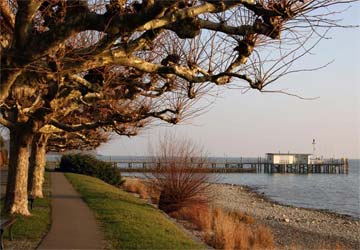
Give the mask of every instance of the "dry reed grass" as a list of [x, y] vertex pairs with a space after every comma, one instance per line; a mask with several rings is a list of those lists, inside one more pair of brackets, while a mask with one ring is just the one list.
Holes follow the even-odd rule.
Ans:
[[148, 195], [150, 196], [151, 202], [152, 203], [157, 205], [159, 203], [160, 197], [160, 193], [157, 188], [153, 185], [153, 183], [146, 181], [145, 184], [147, 191]]
[[241, 222], [247, 224], [255, 224], [255, 222], [256, 222], [254, 218], [244, 213], [238, 212], [229, 212], [228, 214], [235, 220], [239, 222]]
[[125, 191], [133, 193], [139, 194], [139, 197], [143, 199], [150, 199], [152, 204], [158, 204], [160, 195], [159, 191], [153, 186], [150, 182], [142, 180], [130, 178], [126, 178], [126, 180], [122, 187]]
[[205, 204], [198, 204], [187, 207], [183, 207], [180, 209], [174, 212], [170, 213], [170, 216], [181, 220], [185, 220], [190, 222], [193, 223], [196, 229], [199, 230], [206, 232], [210, 231], [211, 227], [211, 213], [208, 206]]
[[195, 205], [183, 208], [171, 214], [173, 217], [189, 221], [196, 225], [196, 229], [203, 231], [204, 240], [208, 244], [217, 249], [222, 249], [226, 250], [235, 249], [243, 250], [262, 249], [274, 249], [274, 241], [272, 232], [269, 228], [261, 225], [257, 226], [255, 224], [255, 219], [243, 213], [237, 212], [233, 212], [229, 213], [217, 208], [211, 210], [206, 205], [203, 204], [199, 205]]
[[150, 196], [149, 195], [147, 187], [139, 180], [137, 179], [133, 179], [127, 178], [124, 184], [123, 185], [123, 189], [129, 192], [133, 193], [137, 193], [141, 199], [149, 199]]

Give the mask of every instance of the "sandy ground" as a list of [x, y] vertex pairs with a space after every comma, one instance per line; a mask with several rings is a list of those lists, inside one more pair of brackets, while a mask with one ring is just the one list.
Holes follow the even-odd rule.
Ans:
[[322, 248], [327, 249], [339, 242], [344, 247], [341, 249], [360, 249], [360, 221], [357, 219], [324, 211], [320, 211], [311, 209], [297, 208], [285, 205], [278, 204], [267, 199], [247, 187], [222, 184], [215, 184], [211, 186], [211, 192], [214, 206], [220, 207], [227, 210], [234, 211], [241, 211], [254, 217], [259, 224], [264, 224], [270, 227], [274, 234], [277, 248], [282, 249], [320, 249]]

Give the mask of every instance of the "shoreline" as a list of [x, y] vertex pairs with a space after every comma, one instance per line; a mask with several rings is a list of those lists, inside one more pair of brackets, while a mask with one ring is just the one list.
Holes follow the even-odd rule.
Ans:
[[[349, 219], [355, 221], [360, 221], [360, 216], [358, 217], [353, 216], [348, 214], [343, 214], [332, 210], [326, 209], [317, 208], [305, 207], [288, 204], [283, 203], [275, 200], [270, 197], [266, 196], [264, 193], [259, 191], [258, 188], [249, 186], [247, 185], [236, 184], [226, 183], [218, 183], [212, 182], [211, 185], [222, 185], [232, 187], [240, 187], [250, 193], [251, 193], [256, 196], [260, 199], [264, 199], [263, 200], [277, 205], [282, 206], [293, 208], [301, 209], [328, 214], [330, 214], [334, 216], [338, 216], [340, 218], [345, 219]], [[125, 175], [123, 177], [127, 178], [142, 179], [142, 180], [146, 179], [145, 177]]]
[[254, 217], [257, 222], [270, 227], [274, 234], [277, 248], [282, 249], [323, 249], [334, 248], [334, 246], [339, 245], [344, 249], [360, 249], [360, 219], [352, 216], [340, 214], [321, 209], [303, 208], [280, 203], [273, 200], [260, 193], [250, 186], [216, 183], [211, 185], [210, 192], [212, 195], [212, 204], [217, 207], [231, 211], [240, 211]]
[[284, 206], [292, 208], [296, 208], [301, 209], [329, 214], [336, 216], [343, 219], [350, 219], [354, 221], [360, 221], [360, 217], [356, 217], [348, 214], [343, 214], [332, 210], [326, 209], [317, 208], [305, 207], [288, 204], [283, 203], [275, 200], [270, 197], [266, 196], [264, 193], [259, 191], [256, 187], [252, 187], [247, 185], [234, 184], [226, 183], [213, 183], [213, 185], [222, 185], [234, 187], [240, 187], [244, 189], [246, 191], [253, 194], [259, 198], [259, 199], [263, 199], [263, 200], [280, 206]]
[[[276, 249], [292, 249], [296, 250], [305, 249], [360, 249], [360, 219], [349, 215], [345, 215], [322, 209], [308, 208], [303, 208], [285, 204], [275, 201], [259, 192], [254, 188], [244, 185], [240, 185], [224, 183], [211, 183], [209, 190], [211, 202], [210, 205], [228, 211], [238, 211], [246, 214], [254, 218], [257, 224], [267, 226], [272, 230], [275, 241]], [[145, 179], [143, 178], [126, 176], [126, 178]]]

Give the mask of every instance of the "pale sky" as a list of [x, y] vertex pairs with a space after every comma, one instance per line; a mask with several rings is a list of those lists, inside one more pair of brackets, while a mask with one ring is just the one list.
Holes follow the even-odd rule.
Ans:
[[[290, 92], [306, 97], [321, 97], [318, 99], [310, 101], [284, 95], [271, 93], [264, 94], [253, 90], [243, 94], [238, 90], [226, 90], [215, 101], [208, 112], [196, 118], [176, 126], [159, 126], [150, 128], [131, 138], [116, 136], [109, 142], [97, 149], [98, 153], [106, 155], [131, 155], [135, 156], [144, 155], [148, 152], [149, 143], [156, 141], [158, 137], [170, 131], [182, 136], [191, 138], [196, 142], [202, 144], [210, 156], [226, 156], [230, 157], [247, 156], [263, 156], [268, 152], [287, 152], [312, 153], [312, 139], [315, 138], [317, 143], [317, 155], [327, 157], [337, 157], [360, 158], [360, 32], [360, 28], [352, 29], [339, 29], [331, 31], [332, 40], [323, 40], [313, 52], [314, 56], [309, 56], [298, 65], [304, 68], [320, 66], [334, 59], [334, 63], [323, 69], [313, 72], [304, 72], [287, 76], [274, 83], [271, 89], [286, 89]], [[360, 3], [355, 5], [346, 13], [344, 22], [354, 24], [360, 24]]]

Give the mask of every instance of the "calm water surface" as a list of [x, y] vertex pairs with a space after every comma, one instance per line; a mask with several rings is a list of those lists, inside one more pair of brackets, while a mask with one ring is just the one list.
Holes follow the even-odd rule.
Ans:
[[296, 174], [252, 174], [248, 173], [242, 174], [220, 174], [218, 182], [225, 183], [243, 185], [247, 185], [254, 188], [263, 193], [268, 197], [280, 203], [301, 207], [321, 209], [325, 209], [342, 214], [349, 215], [360, 218], [360, 160], [349, 160], [349, 174], [310, 174], [306, 175]]

